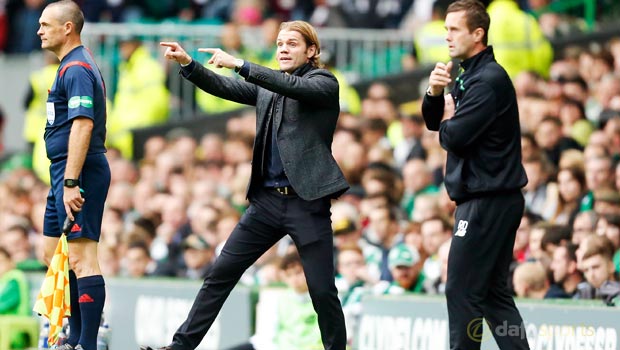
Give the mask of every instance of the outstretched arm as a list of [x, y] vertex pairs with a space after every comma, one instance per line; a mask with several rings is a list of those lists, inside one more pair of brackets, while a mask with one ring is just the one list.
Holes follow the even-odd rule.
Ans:
[[[177, 42], [161, 42], [160, 45], [166, 48], [164, 55], [167, 59], [177, 62], [183, 66], [182, 75], [202, 90], [208, 93], [218, 97], [236, 102], [255, 106], [257, 91], [256, 86], [240, 80], [224, 76], [217, 74], [206, 68], [201, 64], [193, 59]], [[198, 49], [202, 52], [217, 53], [209, 60], [208, 64], [213, 64], [219, 68], [235, 68], [235, 62], [236, 58], [219, 49]]]
[[160, 42], [161, 47], [162, 46], [167, 48], [163, 56], [168, 59], [176, 62], [184, 66], [185, 66], [192, 62], [192, 57], [183, 49], [179, 43], [175, 42]]

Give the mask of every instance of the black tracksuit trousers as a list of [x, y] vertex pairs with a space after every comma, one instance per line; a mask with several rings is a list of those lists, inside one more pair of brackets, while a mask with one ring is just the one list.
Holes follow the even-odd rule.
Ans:
[[524, 209], [524, 199], [519, 190], [511, 193], [488, 196], [472, 199], [458, 205], [455, 214], [455, 226], [448, 261], [448, 277], [446, 289], [450, 331], [450, 350], [479, 350], [483, 340], [482, 323], [484, 317], [500, 349], [505, 350], [514, 350], [529, 349], [522, 319], [516, 307], [507, 284], [515, 237]]

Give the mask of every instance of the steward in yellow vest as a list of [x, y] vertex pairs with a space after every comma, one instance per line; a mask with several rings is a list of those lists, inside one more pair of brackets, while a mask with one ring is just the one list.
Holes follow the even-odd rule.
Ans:
[[496, 60], [507, 72], [512, 80], [522, 71], [533, 71], [544, 77], [548, 77], [549, 69], [553, 59], [553, 48], [541, 30], [537, 21], [534, 17], [520, 9], [516, 1], [512, 0], [494, 0], [487, 9], [491, 20], [488, 37], [488, 42], [493, 48]]
[[108, 146], [117, 148], [126, 159], [133, 159], [133, 139], [131, 129], [148, 127], [165, 123], [168, 119], [170, 104], [170, 95], [165, 84], [165, 73], [162, 64], [152, 57], [140, 41], [133, 39], [121, 42], [121, 55], [125, 61], [119, 65], [119, 79], [111, 111], [108, 116]]
[[49, 184], [49, 161], [46, 155], [45, 146], [43, 136], [47, 120], [47, 113], [46, 104], [48, 97], [48, 92], [51, 88], [55, 78], [59, 65], [57, 57], [52, 53], [48, 51], [44, 51], [44, 59], [46, 65], [42, 68], [31, 73], [29, 78], [30, 90], [26, 98], [26, 109], [24, 123], [23, 136], [30, 148], [32, 160], [32, 166], [35, 173], [43, 182]]

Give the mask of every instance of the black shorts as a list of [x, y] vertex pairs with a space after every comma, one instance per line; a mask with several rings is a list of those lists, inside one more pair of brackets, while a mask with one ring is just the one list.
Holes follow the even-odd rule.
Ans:
[[[67, 236], [68, 240], [79, 238], [87, 238], [99, 242], [104, 206], [111, 180], [110, 168], [104, 153], [87, 156], [85, 160], [80, 178], [80, 188], [84, 190], [85, 201], [81, 211], [75, 217], [75, 224]], [[51, 187], [47, 197], [47, 202], [44, 220], [43, 235], [50, 237], [60, 237], [62, 228], [66, 215], [63, 199], [64, 187], [64, 175], [66, 163], [66, 159], [55, 162], [50, 165], [50, 171]]]

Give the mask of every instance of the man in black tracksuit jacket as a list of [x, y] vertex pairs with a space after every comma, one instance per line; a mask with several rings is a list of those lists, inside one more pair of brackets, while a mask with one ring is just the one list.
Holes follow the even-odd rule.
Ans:
[[482, 339], [482, 318], [486, 319], [500, 349], [529, 349], [521, 317], [514, 303], [507, 282], [515, 236], [524, 208], [524, 200], [520, 190], [528, 181], [521, 163], [520, 129], [517, 103], [514, 88], [506, 72], [495, 60], [492, 47], [486, 45], [489, 20], [484, 5], [474, 0], [460, 0], [450, 5], [446, 18], [447, 38], [451, 58], [460, 58], [462, 74], [457, 78], [452, 92], [444, 97], [443, 91], [449, 82], [452, 63], [437, 63], [429, 79], [429, 88], [423, 102], [422, 111], [428, 129], [439, 132], [441, 146], [447, 150], [445, 185], [450, 196], [457, 204], [454, 233], [449, 256], [446, 292], [449, 316], [451, 349], [473, 350], [480, 349]]

